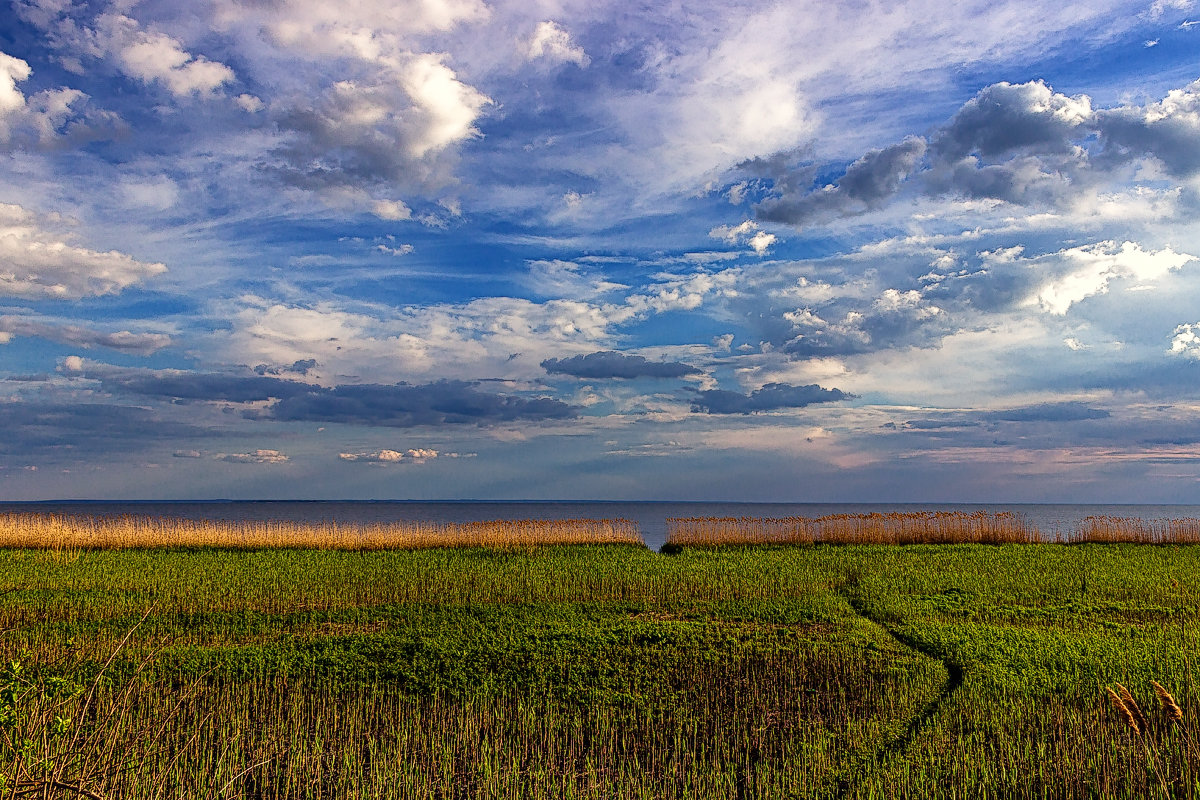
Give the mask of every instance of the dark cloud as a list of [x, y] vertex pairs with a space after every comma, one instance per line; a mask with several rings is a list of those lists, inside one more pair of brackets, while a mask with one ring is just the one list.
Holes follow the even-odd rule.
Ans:
[[[476, 382], [444, 381], [422, 385], [346, 384], [329, 388], [271, 376], [249, 376], [128, 369], [86, 363], [83, 369], [68, 373], [99, 381], [104, 391], [114, 394], [128, 394], [165, 400], [208, 401], [239, 403], [273, 403], [245, 414], [249, 418], [285, 421], [317, 421], [395, 427], [465, 423], [484, 424], [503, 421], [564, 419], [576, 416], [577, 408], [551, 398], [504, 395], [480, 390]], [[293, 368], [305, 368], [308, 360], [294, 363]]]
[[288, 397], [313, 391], [313, 387], [304, 383], [271, 377], [255, 377], [202, 373], [178, 372], [155, 372], [140, 370], [98, 370], [93, 368], [84, 370], [84, 377], [99, 379], [104, 390], [116, 394], [132, 394], [150, 397], [180, 400], [242, 402], [257, 402]]
[[1073, 402], [1045, 403], [988, 413], [985, 418], [995, 421], [1030, 422], [1066, 422], [1109, 418], [1110, 414], [1107, 410], [1092, 408], [1083, 403]]
[[289, 366], [273, 366], [265, 364], [256, 365], [252, 370], [257, 374], [261, 376], [269, 375], [276, 376], [287, 374], [293, 374], [306, 375], [319, 364], [315, 359], [310, 358], [295, 361]]
[[620, 378], [629, 379], [641, 377], [673, 378], [702, 373], [702, 369], [679, 362], [653, 362], [640, 355], [628, 355], [613, 351], [601, 351], [583, 355], [562, 359], [554, 358], [543, 360], [540, 365], [550, 374], [562, 374], [591, 379]]
[[915, 290], [903, 291], [886, 290], [868, 308], [848, 309], [838, 322], [831, 323], [816, 317], [805, 317], [794, 323], [793, 336], [782, 345], [785, 352], [795, 356], [848, 355], [899, 347], [932, 347], [955, 329], [949, 316]]
[[826, 389], [815, 384], [800, 386], [778, 383], [769, 383], [747, 395], [727, 390], [709, 390], [697, 391], [692, 406], [692, 411], [713, 414], [743, 414], [787, 408], [800, 408], [815, 404], [852, 399], [854, 395], [836, 389]]
[[1156, 159], [1170, 176], [1186, 180], [1200, 173], [1200, 81], [1170, 93], [1163, 101], [1146, 105], [1094, 110], [1088, 97], [1056, 93], [1041, 80], [1022, 84], [998, 83], [984, 88], [926, 140], [914, 136], [880, 150], [871, 150], [849, 166], [841, 177], [827, 184], [813, 184], [809, 165], [795, 167], [795, 174], [787, 175], [780, 160], [763, 159], [740, 167], [774, 183], [774, 194], [754, 207], [757, 218], [799, 226], [818, 220], [859, 214], [883, 205], [909, 184], [916, 193], [979, 199], [996, 199], [1027, 206], [1054, 206], [1070, 199], [1086, 188], [1116, 178], [1114, 171], [1140, 158]]
[[262, 417], [282, 421], [314, 421], [390, 427], [411, 427], [423, 425], [460, 424], [482, 424], [520, 420], [529, 421], [564, 419], [576, 416], [577, 408], [550, 398], [525, 398], [482, 392], [472, 383], [460, 381], [441, 381], [424, 385], [397, 384], [393, 385], [344, 385], [332, 388], [307, 387], [307, 391], [284, 397], [261, 413]]
[[1200, 173], [1200, 93], [1200, 80], [1183, 89], [1172, 92], [1165, 101], [1145, 107], [1127, 107], [1102, 111], [1099, 115], [1099, 130], [1107, 158], [1120, 162], [1143, 156], [1152, 157], [1159, 161], [1170, 175], [1180, 178], [1190, 178]]
[[0, 454], [32, 456], [82, 456], [98, 452], [127, 452], [141, 449], [152, 442], [209, 437], [217, 434], [199, 427], [166, 419], [154, 410], [133, 406], [102, 403], [92, 403], [7, 401], [0, 403], [0, 425], [6, 433], [0, 439]]
[[108, 332], [95, 330], [75, 325], [60, 325], [39, 320], [12, 316], [0, 316], [0, 333], [21, 337], [34, 337], [83, 348], [100, 347], [141, 355], [149, 355], [169, 345], [171, 341], [169, 335], [154, 333], [138, 333], [126, 331]]
[[940, 160], [954, 162], [972, 154], [991, 160], [1019, 151], [1042, 154], [1071, 152], [1079, 131], [1091, 118], [1090, 102], [1053, 92], [1042, 80], [1016, 85], [1003, 82], [986, 87], [964, 105], [934, 137], [931, 148]]
[[872, 150], [851, 164], [835, 185], [804, 194], [788, 194], [778, 199], [766, 201], [757, 208], [757, 216], [764, 220], [799, 225], [815, 218], [851, 215], [876, 208], [897, 192], [902, 182], [915, 170], [926, 150], [926, 143], [922, 138], [910, 136], [899, 143], [880, 150]]

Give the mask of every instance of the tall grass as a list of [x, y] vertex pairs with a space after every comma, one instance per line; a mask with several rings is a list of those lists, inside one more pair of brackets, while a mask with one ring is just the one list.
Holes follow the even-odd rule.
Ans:
[[446, 547], [518, 548], [547, 545], [588, 544], [644, 544], [636, 523], [623, 519], [509, 520], [457, 523], [404, 522], [360, 523], [269, 521], [219, 521], [139, 516], [69, 516], [29, 513], [0, 514], [0, 548], [37, 548], [55, 550], [189, 547], [212, 547], [238, 549], [291, 548], [348, 550], [399, 550]]

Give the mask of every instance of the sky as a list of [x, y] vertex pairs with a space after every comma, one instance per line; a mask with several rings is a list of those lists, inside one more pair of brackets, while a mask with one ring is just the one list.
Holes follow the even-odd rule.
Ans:
[[1200, 502], [1200, 4], [1189, 0], [634, 3], [525, 0], [0, 0], [0, 256], [0, 499], [571, 499], [910, 502]]

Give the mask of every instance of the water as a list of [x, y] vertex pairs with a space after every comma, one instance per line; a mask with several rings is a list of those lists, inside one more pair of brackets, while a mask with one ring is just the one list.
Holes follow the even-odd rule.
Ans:
[[458, 501], [220, 501], [198, 502], [87, 502], [0, 503], [0, 513], [25, 511], [71, 515], [117, 515], [128, 514], [214, 520], [262, 520], [360, 522], [428, 522], [447, 523], [512, 519], [624, 518], [638, 523], [648, 547], [658, 550], [666, 540], [666, 520], [671, 517], [755, 517], [816, 516], [851, 513], [934, 511], [958, 511], [1015, 512], [1046, 534], [1070, 534], [1082, 519], [1092, 514], [1147, 519], [1200, 518], [1200, 505], [1030, 504], [922, 504], [788, 503], [532, 501], [520, 502]]

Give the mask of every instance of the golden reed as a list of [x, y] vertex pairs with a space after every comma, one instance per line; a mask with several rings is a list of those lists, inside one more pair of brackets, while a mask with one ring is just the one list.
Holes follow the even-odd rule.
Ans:
[[900, 513], [836, 514], [813, 518], [802, 517], [760, 518], [741, 517], [673, 518], [667, 520], [668, 545], [675, 547], [699, 547], [758, 544], [930, 544], [975, 543], [997, 544], [1042, 542], [1044, 537], [1018, 514], [1007, 512], [922, 511]]
[[917, 511], [888, 513], [838, 514], [815, 517], [756, 518], [752, 517], [705, 517], [671, 518], [667, 520], [668, 548], [771, 544], [937, 544], [1116, 543], [1147, 544], [1200, 544], [1200, 519], [1148, 519], [1102, 516], [1085, 517], [1074, 532], [1046, 534], [1015, 512]]
[[546, 545], [589, 544], [644, 544], [636, 523], [625, 519], [511, 520], [459, 523], [398, 522], [363, 523], [268, 521], [217, 521], [145, 516], [94, 517], [28, 513], [0, 514], [0, 547], [44, 549], [108, 549], [186, 547], [209, 547], [238, 549], [293, 548], [351, 550], [415, 549], [441, 547], [519, 548]]

